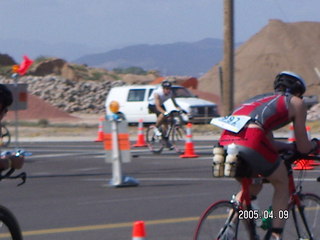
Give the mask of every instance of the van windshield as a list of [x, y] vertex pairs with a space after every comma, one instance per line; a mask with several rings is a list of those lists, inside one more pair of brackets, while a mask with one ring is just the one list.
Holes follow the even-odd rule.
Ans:
[[178, 97], [183, 98], [192, 98], [190, 97], [194, 98], [195, 97], [190, 91], [185, 88], [181, 87], [173, 87], [172, 89], [175, 97], [180, 98]]

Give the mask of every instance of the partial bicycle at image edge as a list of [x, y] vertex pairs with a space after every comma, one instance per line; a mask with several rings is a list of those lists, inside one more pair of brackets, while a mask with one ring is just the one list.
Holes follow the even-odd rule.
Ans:
[[[253, 178], [246, 176], [242, 177], [241, 183], [243, 192], [239, 202], [234, 195], [231, 200], [221, 200], [213, 203], [204, 211], [199, 220], [194, 235], [194, 240], [250, 240], [260, 240], [258, 233], [268, 230], [272, 220], [269, 218], [275, 216], [271, 209], [265, 210], [257, 210], [253, 208], [249, 193], [249, 184], [269, 183], [265, 178]], [[288, 219], [284, 228], [283, 239], [294, 240], [292, 239], [307, 240], [320, 240], [320, 230], [319, 226], [320, 220], [320, 197], [313, 193], [304, 193], [302, 190], [302, 184], [304, 180], [304, 171], [299, 171], [298, 180], [294, 181], [292, 168], [292, 164], [299, 159], [308, 160], [320, 160], [320, 156], [302, 156], [293, 155], [289, 156], [285, 156], [285, 162], [288, 170], [290, 194], [290, 201], [288, 206], [288, 210], [283, 210], [281, 216]], [[260, 225], [258, 232], [257, 225]], [[265, 219], [262, 217], [270, 217]]]
[[[14, 215], [9, 209], [4, 206], [0, 205], [0, 238], [2, 239], [21, 240], [23, 239], [21, 229], [17, 219], [16, 219]], [[7, 172], [1, 173], [4, 171], [0, 170], [0, 181], [6, 179], [19, 179], [22, 181], [16, 186], [22, 186], [25, 182], [27, 177], [25, 172], [22, 172], [16, 175], [12, 175], [15, 171], [16, 170], [12, 168], [6, 171]], [[32, 154], [21, 150], [16, 150], [12, 151], [5, 151], [1, 153], [1, 155], [10, 156], [29, 156]]]

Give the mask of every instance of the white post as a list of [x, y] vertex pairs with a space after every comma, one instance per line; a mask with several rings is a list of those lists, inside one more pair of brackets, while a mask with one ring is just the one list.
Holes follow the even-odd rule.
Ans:
[[117, 123], [115, 119], [114, 118], [111, 122], [112, 126], [112, 185], [119, 185], [123, 182], [122, 181], [121, 162], [119, 149], [118, 136], [118, 132]]

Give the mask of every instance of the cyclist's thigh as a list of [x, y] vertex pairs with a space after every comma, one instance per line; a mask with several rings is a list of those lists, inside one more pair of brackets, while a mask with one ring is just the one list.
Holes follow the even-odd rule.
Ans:
[[273, 162], [269, 161], [270, 158], [274, 158], [273, 153], [269, 154], [268, 152], [264, 152], [264, 154], [263, 154], [252, 148], [245, 146], [241, 146], [240, 144], [239, 149], [239, 155], [242, 159], [248, 163], [250, 167], [255, 171], [253, 172], [257, 174], [261, 174], [264, 176], [268, 176], [273, 172], [276, 170], [279, 165], [280, 161], [280, 157], [278, 155], [277, 160]]

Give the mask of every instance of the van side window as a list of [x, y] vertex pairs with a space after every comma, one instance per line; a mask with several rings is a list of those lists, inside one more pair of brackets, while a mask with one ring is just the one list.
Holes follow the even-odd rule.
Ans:
[[132, 89], [130, 90], [129, 91], [127, 102], [128, 100], [128, 102], [132, 102], [143, 101], [144, 100], [145, 92], [147, 90], [143, 89]]

